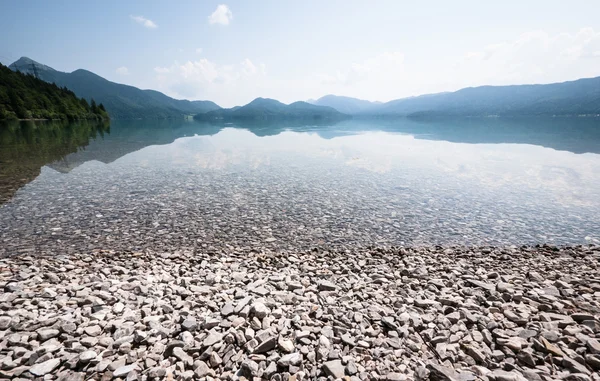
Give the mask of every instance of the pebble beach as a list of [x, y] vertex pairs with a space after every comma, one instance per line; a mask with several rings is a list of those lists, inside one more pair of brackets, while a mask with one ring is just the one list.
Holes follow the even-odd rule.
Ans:
[[217, 253], [201, 251], [135, 252], [94, 250], [83, 254], [40, 256], [19, 255], [0, 260], [0, 379], [89, 380], [369, 380], [481, 380], [500, 381], [523, 380], [600, 380], [600, 246], [588, 245], [565, 247], [546, 246], [500, 247], [370, 247], [341, 251], [309, 250], [300, 252], [240, 249]]

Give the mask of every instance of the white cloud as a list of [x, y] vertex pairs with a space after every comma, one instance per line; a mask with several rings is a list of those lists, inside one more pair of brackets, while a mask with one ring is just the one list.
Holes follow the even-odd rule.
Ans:
[[415, 95], [455, 90], [469, 86], [556, 82], [600, 75], [600, 32], [589, 27], [568, 33], [552, 34], [542, 31], [532, 31], [504, 41], [492, 41], [488, 44], [465, 51], [456, 51], [435, 60], [414, 55], [406, 56], [401, 51], [383, 51], [368, 57], [362, 57], [329, 71], [297, 74], [267, 75], [265, 65], [250, 59], [241, 59], [236, 64], [218, 64], [201, 56], [196, 59], [163, 67], [155, 68], [158, 86], [163, 91], [177, 97], [197, 99], [210, 99], [224, 106], [242, 105], [259, 96], [275, 98], [288, 103], [296, 100], [314, 98], [327, 94], [345, 95], [364, 99], [385, 101]]
[[421, 94], [455, 90], [470, 86], [560, 82], [585, 77], [594, 77], [600, 75], [600, 32], [590, 28], [583, 28], [578, 31], [553, 35], [543, 31], [530, 31], [503, 42], [495, 41], [478, 49], [443, 57], [438, 60], [421, 60], [416, 56], [405, 57], [401, 52], [386, 52], [351, 64], [336, 71], [316, 74], [302, 85], [305, 90], [312, 89], [304, 98], [316, 97], [331, 93], [346, 95], [366, 99], [383, 101]]
[[158, 27], [156, 23], [153, 22], [153, 21], [142, 16], [135, 16], [131, 15], [130, 18], [140, 24], [147, 28], [152, 29], [156, 28]]
[[169, 73], [170, 71], [170, 69], [165, 67], [155, 67], [154, 70], [157, 73], [162, 74]]
[[195, 50], [196, 54], [202, 54], [203, 50], [202, 48], [196, 48]]
[[125, 75], [129, 75], [129, 69], [127, 67], [123, 66], [118, 68], [117, 67], [116, 72], [117, 74], [125, 76]]
[[591, 28], [584, 28], [574, 33], [563, 33], [551, 35], [544, 31], [533, 31], [522, 34], [513, 41], [491, 44], [478, 51], [468, 53], [451, 67], [451, 75], [455, 80], [458, 86], [490, 84], [548, 83], [599, 75], [600, 53], [600, 32], [596, 32]]
[[255, 63], [247, 58], [236, 64], [220, 65], [206, 58], [201, 58], [195, 61], [189, 61], [182, 63], [176, 62], [169, 67], [155, 67], [154, 71], [158, 74], [157, 79], [160, 89], [178, 98], [199, 99], [209, 99], [227, 105], [240, 99], [247, 101], [264, 94], [260, 93], [261, 87], [265, 84], [266, 72], [266, 65]]
[[232, 13], [228, 6], [224, 4], [219, 4], [216, 9], [208, 18], [209, 24], [213, 24], [228, 25], [233, 17]]
[[332, 85], [339, 85], [350, 86], [362, 81], [371, 81], [384, 76], [388, 78], [393, 77], [395, 73], [400, 73], [404, 60], [404, 55], [399, 52], [385, 52], [376, 56], [367, 59], [361, 62], [351, 64], [349, 68], [337, 72], [333, 74], [322, 74], [318, 75], [323, 84]]

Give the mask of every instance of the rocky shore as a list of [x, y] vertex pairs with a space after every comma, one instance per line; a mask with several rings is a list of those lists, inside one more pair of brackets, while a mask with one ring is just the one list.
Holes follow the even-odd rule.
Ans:
[[95, 252], [44, 257], [20, 256], [0, 260], [0, 379], [89, 380], [219, 379], [242, 380], [461, 380], [515, 381], [520, 380], [600, 380], [600, 246], [540, 247], [472, 248], [370, 248], [332, 252], [317, 250], [305, 252], [281, 252], [234, 249], [222, 253], [184, 252]]

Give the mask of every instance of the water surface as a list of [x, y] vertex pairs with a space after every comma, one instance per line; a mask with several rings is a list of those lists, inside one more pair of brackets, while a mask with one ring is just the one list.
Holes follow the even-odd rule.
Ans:
[[600, 122], [596, 119], [476, 119], [452, 120], [352, 120], [333, 125], [291, 125], [287, 123], [257, 123], [246, 125], [210, 125], [187, 121], [114, 121], [108, 126], [71, 126], [63, 130], [27, 125], [0, 128], [0, 189], [4, 203], [0, 208], [0, 255], [34, 252], [60, 253], [97, 249], [174, 251], [179, 249], [232, 250], [243, 247], [285, 249], [379, 245], [498, 245], [547, 243], [564, 244], [599, 242], [600, 222]]

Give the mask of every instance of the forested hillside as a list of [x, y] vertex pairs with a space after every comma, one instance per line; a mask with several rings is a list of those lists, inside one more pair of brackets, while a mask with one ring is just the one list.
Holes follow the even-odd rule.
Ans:
[[72, 91], [41, 80], [31, 75], [13, 71], [0, 63], [0, 120], [7, 119], [57, 119], [68, 120], [91, 119], [108, 119], [108, 114], [102, 104], [98, 105], [92, 100], [90, 105], [84, 98], [78, 98]]

